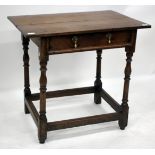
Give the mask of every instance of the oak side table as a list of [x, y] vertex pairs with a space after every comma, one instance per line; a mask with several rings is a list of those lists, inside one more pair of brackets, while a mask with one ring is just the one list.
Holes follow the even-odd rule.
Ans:
[[[56, 14], [38, 15], [16, 16], [9, 16], [8, 18], [18, 29], [22, 35], [22, 41], [24, 53], [23, 57], [24, 65], [24, 105], [26, 114], [30, 113], [38, 129], [38, 136], [40, 143], [44, 143], [47, 137], [47, 131], [62, 129], [98, 123], [113, 121], [118, 121], [119, 127], [123, 130], [127, 126], [128, 120], [128, 109], [129, 111], [128, 100], [129, 85], [131, 70], [131, 63], [133, 54], [135, 49], [137, 29], [146, 28], [151, 28], [151, 26], [142, 22], [123, 15], [113, 11], [98, 11], [94, 12], [86, 12], [74, 13]], [[52, 91], [46, 91], [47, 83], [46, 71], [47, 69], [47, 64], [50, 55], [89, 51], [93, 51], [97, 51], [96, 79], [93, 86], [80, 88]], [[94, 93], [94, 101], [97, 105], [101, 103], [101, 97], [117, 112], [111, 113], [79, 118], [52, 122], [48, 122], [46, 116], [46, 98], [51, 98], [75, 95]], [[102, 49], [110, 49], [112, 48], [125, 48], [126, 55], [127, 59], [126, 60], [124, 84], [122, 103], [120, 104], [115, 101], [102, 87], [101, 76], [101, 59]], [[39, 49], [40, 72], [40, 93], [31, 93], [29, 78], [29, 61], [28, 46], [31, 39], [38, 47]], [[32, 101], [35, 101], [40, 99], [40, 112], [37, 111]]]

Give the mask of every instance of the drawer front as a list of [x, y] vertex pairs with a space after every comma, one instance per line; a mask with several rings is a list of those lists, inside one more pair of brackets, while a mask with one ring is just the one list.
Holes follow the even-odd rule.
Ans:
[[50, 38], [50, 51], [54, 54], [58, 53], [73, 52], [87, 50], [102, 49], [109, 48], [113, 48], [127, 46], [131, 41], [131, 32], [121, 31], [117, 32], [99, 33], [85, 34], [77, 35], [59, 36]]

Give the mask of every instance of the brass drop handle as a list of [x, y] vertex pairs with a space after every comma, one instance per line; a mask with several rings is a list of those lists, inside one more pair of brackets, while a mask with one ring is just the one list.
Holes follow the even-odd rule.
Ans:
[[77, 48], [78, 46], [78, 37], [77, 36], [73, 36], [72, 40], [74, 45], [74, 48]]
[[111, 42], [112, 34], [110, 33], [109, 32], [106, 36], [107, 40], [108, 38], [108, 43], [111, 44]]

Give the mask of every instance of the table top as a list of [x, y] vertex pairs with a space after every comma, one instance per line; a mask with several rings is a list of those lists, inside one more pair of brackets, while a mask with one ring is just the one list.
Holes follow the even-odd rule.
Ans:
[[108, 11], [83, 12], [75, 13], [67, 13], [51, 14], [33, 15], [11, 16], [7, 17], [19, 30], [23, 34], [27, 37], [34, 37], [53, 36], [61, 35], [76, 34], [86, 33], [99, 32], [113, 31], [124, 30], [128, 30], [144, 28], [148, 28], [152, 27], [150, 25], [134, 19], [121, 14], [113, 11], [108, 10]]

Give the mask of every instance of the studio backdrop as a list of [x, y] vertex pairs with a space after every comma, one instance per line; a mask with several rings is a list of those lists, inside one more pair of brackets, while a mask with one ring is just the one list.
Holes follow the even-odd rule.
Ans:
[[[43, 147], [53, 148], [68, 148], [72, 147], [79, 148], [84, 146], [88, 148], [94, 147], [94, 148], [117, 147], [121, 148], [124, 147], [128, 148], [132, 147], [136, 148], [137, 147], [155, 147], [155, 133], [153, 132], [155, 128], [155, 123], [150, 122], [150, 118], [155, 117], [155, 101], [154, 97], [155, 79], [155, 53], [154, 49], [155, 43], [154, 38], [155, 30], [154, 25], [155, 27], [155, 6], [121, 6], [0, 6], [0, 107], [0, 124], [4, 124], [0, 128], [0, 147], [4, 148], [11, 147], [17, 148], [24, 147], [42, 147], [37, 144], [37, 137], [34, 142], [30, 142], [35, 136], [35, 127], [32, 125], [30, 117], [27, 121], [23, 111], [23, 89], [24, 85], [23, 78], [23, 60], [22, 62], [23, 53], [20, 33], [7, 18], [7, 16], [42, 14], [46, 14], [72, 12], [99, 11], [100, 10], [111, 10], [116, 11], [128, 16], [145, 22], [153, 26], [151, 29], [146, 29], [138, 30], [136, 49], [133, 57], [131, 81], [130, 90], [131, 94], [129, 97], [129, 104], [131, 108], [131, 116], [129, 121], [131, 121], [130, 132], [124, 133], [128, 135], [123, 137], [122, 143], [118, 144], [111, 140], [112, 145], [108, 146], [105, 139], [109, 137], [104, 137], [98, 141], [95, 138], [96, 144], [92, 145], [93, 139], [83, 145], [78, 142], [73, 143], [68, 141], [64, 144], [61, 143], [62, 138], [53, 145], [53, 141], [48, 143]], [[69, 54], [56, 55], [50, 56], [48, 65], [47, 76], [48, 85], [47, 90], [53, 90], [78, 87], [83, 86], [89, 86], [94, 84], [96, 69], [96, 51], [88, 51], [88, 52]], [[122, 98], [122, 91], [124, 79], [124, 70], [126, 62], [126, 55], [124, 49], [109, 49], [103, 50], [102, 59], [102, 77], [103, 87], [115, 98], [120, 102]], [[32, 92], [39, 92], [39, 83], [40, 69], [38, 55], [38, 49], [34, 43], [30, 42], [29, 50], [30, 58], [30, 83]], [[132, 122], [139, 120], [146, 123], [142, 126], [135, 123], [136, 128]], [[28, 143], [21, 143], [23, 135], [23, 131], [26, 135], [25, 140]], [[138, 136], [134, 143], [132, 138], [136, 133]], [[33, 133], [29, 135], [31, 131], [31, 126], [33, 126]], [[142, 135], [138, 135], [138, 130], [141, 134]], [[22, 119], [26, 120], [24, 124]], [[63, 118], [63, 114], [59, 114], [62, 116], [61, 119]], [[108, 135], [105, 131], [103, 134]], [[19, 125], [19, 129], [15, 128]], [[137, 128], [140, 126], [141, 130]], [[143, 111], [144, 115], [141, 114]]]

